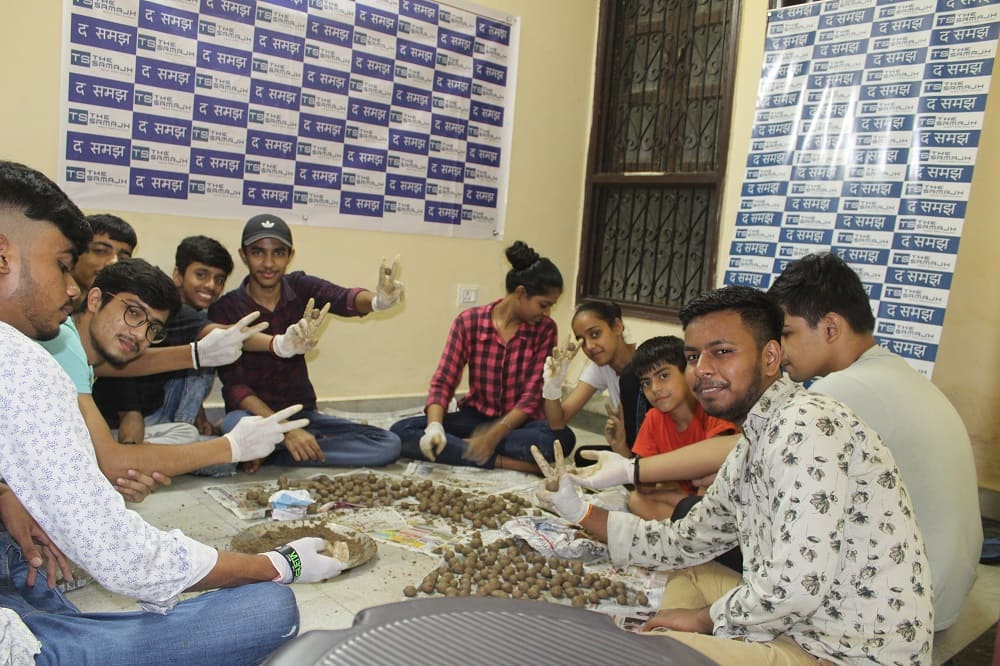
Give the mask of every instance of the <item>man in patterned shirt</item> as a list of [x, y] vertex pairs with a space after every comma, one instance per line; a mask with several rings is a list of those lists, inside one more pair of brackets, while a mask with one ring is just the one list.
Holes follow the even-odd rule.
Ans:
[[[548, 469], [548, 476], [559, 477], [559, 491], [538, 490], [539, 499], [608, 543], [613, 563], [677, 570], [668, 583], [662, 609], [646, 626], [685, 643], [721, 663], [815, 664], [817, 657], [837, 663], [930, 663], [933, 636], [933, 610], [929, 567], [912, 507], [891, 454], [875, 432], [839, 401], [810, 392], [781, 376], [782, 311], [759, 290], [726, 286], [699, 297], [681, 309], [689, 383], [707, 413], [741, 424], [744, 433], [701, 502], [679, 521], [645, 521], [625, 512], [609, 512], [581, 501], [569, 476]], [[745, 557], [742, 577], [709, 560], [739, 544]], [[630, 481], [642, 481], [641, 463], [630, 462], [621, 474]]]
[[[80, 291], [70, 272], [92, 234], [80, 210], [44, 175], [21, 164], [0, 161], [0, 443], [0, 521], [0, 655], [18, 663], [133, 663], [148, 662], [234, 664], [258, 663], [297, 633], [299, 616], [293, 592], [280, 583], [311, 582], [337, 575], [344, 565], [320, 553], [328, 546], [322, 539], [298, 539], [282, 549], [255, 556], [219, 551], [175, 531], [159, 530], [125, 507], [124, 499], [101, 474], [72, 382], [52, 356], [34, 341], [54, 339]], [[56, 546], [110, 591], [140, 600], [148, 612], [82, 613], [54, 588], [53, 563], [67, 564]], [[302, 420], [279, 423], [292, 414], [287, 410], [228, 434], [234, 454], [246, 447], [273, 446], [287, 429], [304, 425]], [[181, 592], [225, 588], [179, 601]]]

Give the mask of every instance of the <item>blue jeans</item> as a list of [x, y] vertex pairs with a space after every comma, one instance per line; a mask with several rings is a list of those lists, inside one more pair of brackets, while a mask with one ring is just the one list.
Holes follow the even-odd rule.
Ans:
[[[273, 453], [265, 459], [265, 463], [292, 466], [342, 466], [351, 467], [388, 465], [398, 459], [400, 452], [400, 441], [396, 435], [384, 429], [358, 423], [316, 411], [304, 410], [290, 417], [294, 419], [307, 418], [311, 422], [304, 428], [315, 437], [324, 454], [325, 461], [295, 461], [283, 444], [279, 444]], [[243, 410], [236, 410], [226, 414], [221, 427], [223, 433], [229, 432], [240, 419], [251, 414]]]
[[[529, 448], [535, 444], [549, 461], [553, 460], [554, 441], [559, 440], [567, 454], [575, 445], [575, 434], [568, 427], [554, 432], [545, 420], [535, 420], [527, 422], [507, 435], [500, 443], [484, 467], [493, 469], [497, 454], [520, 460], [534, 462]], [[447, 440], [446, 446], [437, 457], [435, 462], [454, 465], [476, 466], [475, 462], [462, 457], [468, 447], [467, 439], [480, 426], [494, 422], [495, 418], [487, 417], [473, 408], [462, 408], [458, 411], [445, 414], [443, 424]], [[391, 426], [390, 430], [401, 438], [402, 456], [417, 460], [426, 459], [419, 447], [419, 440], [423, 436], [427, 421], [426, 417], [420, 416], [401, 420]]]
[[214, 368], [205, 368], [200, 370], [191, 370], [185, 376], [169, 379], [164, 386], [164, 397], [162, 406], [144, 418], [145, 425], [149, 426], [164, 423], [179, 422], [193, 424], [206, 398], [211, 390], [215, 377]]
[[0, 533], [0, 606], [14, 610], [40, 642], [43, 649], [34, 662], [39, 666], [50, 664], [130, 664], [151, 663], [184, 666], [197, 663], [240, 666], [260, 663], [271, 653], [298, 633], [299, 613], [293, 593], [289, 587], [266, 582], [208, 592], [179, 603], [165, 615], [139, 611], [82, 613], [58, 590], [48, 590], [45, 574], [41, 570], [33, 587], [26, 586], [28, 565], [17, 546], [5, 531]]

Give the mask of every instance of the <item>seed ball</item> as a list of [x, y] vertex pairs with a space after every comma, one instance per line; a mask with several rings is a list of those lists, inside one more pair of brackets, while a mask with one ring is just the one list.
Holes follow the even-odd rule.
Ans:
[[623, 606], [627, 604], [627, 596], [623, 593], [619, 593], [617, 596], [616, 600], [619, 605], [623, 605]]
[[573, 597], [572, 602], [572, 606], [578, 608], [583, 608], [586, 604], [586, 600], [582, 594]]
[[507, 598], [507, 593], [504, 592], [500, 590], [495, 590], [490, 593], [490, 596], [500, 598]]
[[570, 583], [574, 586], [579, 586], [581, 583], [581, 576], [577, 574], [573, 574], [569, 576]]
[[588, 596], [588, 601], [592, 604], [596, 604], [600, 602], [600, 596], [595, 592], [591, 592]]
[[532, 586], [527, 592], [527, 596], [531, 599], [538, 599], [540, 595], [540, 591], [538, 587]]
[[445, 591], [445, 596], [450, 597], [454, 597], [458, 596], [458, 589], [455, 587], [448, 587]]
[[639, 592], [636, 596], [636, 601], [638, 605], [646, 606], [649, 602], [647, 597], [645, 593]]
[[550, 591], [552, 597], [557, 598], [563, 598], [563, 588], [558, 585], [553, 585]]
[[434, 584], [425, 583], [421, 586], [421, 590], [426, 594], [430, 594], [434, 592], [435, 588]]
[[416, 587], [412, 585], [409, 585], [404, 588], [403, 592], [406, 597], [412, 597], [416, 596], [418, 591]]
[[552, 576], [552, 572], [550, 568], [547, 566], [543, 566], [539, 573], [542, 577], [546, 578], [550, 578]]
[[515, 588], [511, 593], [512, 598], [519, 599], [523, 598], [524, 594], [524, 590], [523, 592], [520, 588]]
[[578, 562], [574, 562], [571, 567], [572, 573], [579, 576], [583, 574], [583, 568], [582, 563]]

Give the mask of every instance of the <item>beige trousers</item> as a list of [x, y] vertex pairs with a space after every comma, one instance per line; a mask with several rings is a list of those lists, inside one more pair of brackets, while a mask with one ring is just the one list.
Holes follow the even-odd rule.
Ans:
[[[722, 665], [737, 664], [777, 666], [790, 666], [826, 664], [832, 663], [807, 653], [790, 638], [783, 636], [768, 642], [748, 642], [742, 640], [659, 628], [647, 633], [655, 635], [665, 635], [685, 644]], [[689, 609], [700, 608], [710, 605], [742, 582], [741, 576], [732, 570], [715, 562], [705, 564], [674, 572], [666, 585], [661, 609]]]

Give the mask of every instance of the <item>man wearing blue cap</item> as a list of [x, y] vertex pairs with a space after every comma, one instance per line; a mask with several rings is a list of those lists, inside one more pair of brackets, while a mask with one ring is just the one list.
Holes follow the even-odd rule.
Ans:
[[[244, 354], [242, 358], [219, 372], [227, 413], [221, 426], [224, 433], [244, 416], [251, 414], [266, 417], [288, 405], [303, 404], [302, 416], [310, 419], [308, 427], [287, 432], [283, 444], [265, 461], [284, 465], [381, 466], [395, 461], [399, 456], [400, 442], [397, 436], [389, 431], [324, 414], [316, 410], [316, 394], [309, 379], [305, 357], [280, 358], [270, 354]], [[283, 220], [272, 213], [253, 216], [244, 226], [239, 254], [249, 273], [238, 288], [226, 294], [209, 308], [209, 319], [222, 324], [232, 324], [250, 312], [259, 310], [262, 314], [259, 321], [269, 323], [268, 333], [278, 334], [299, 320], [309, 298], [315, 298], [316, 308], [329, 304], [330, 312], [342, 316], [363, 316], [373, 311], [386, 310], [398, 304], [403, 296], [403, 285], [395, 279], [398, 268], [398, 260], [389, 268], [382, 262], [376, 292], [360, 288], [346, 288], [300, 271], [285, 274], [294, 254], [291, 230]], [[263, 460], [243, 464], [246, 471], [255, 472]]]

